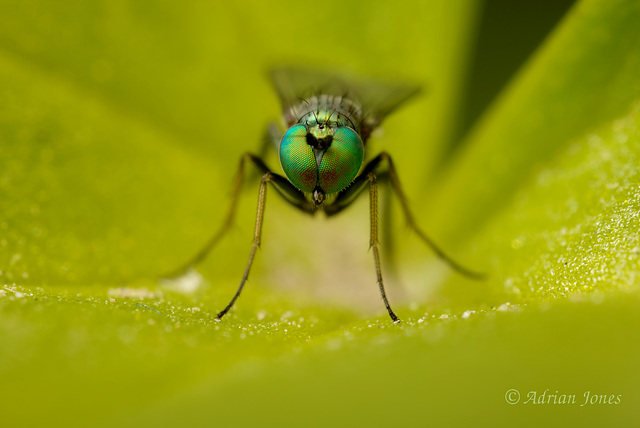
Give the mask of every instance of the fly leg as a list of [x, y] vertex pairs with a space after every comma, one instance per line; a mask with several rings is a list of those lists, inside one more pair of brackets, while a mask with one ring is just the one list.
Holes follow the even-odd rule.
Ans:
[[236, 292], [227, 306], [217, 314], [216, 318], [221, 319], [232, 307], [240, 295], [248, 278], [251, 267], [257, 250], [260, 246], [264, 215], [266, 203], [267, 188], [267, 184], [271, 183], [281, 195], [290, 203], [301, 210], [309, 213], [313, 213], [315, 208], [305, 197], [303, 192], [298, 190], [283, 177], [268, 170], [262, 177], [260, 184], [256, 220], [253, 242], [248, 261], [242, 278]]
[[287, 180], [283, 177], [270, 171], [259, 158], [250, 155], [251, 160], [258, 165], [261, 170], [265, 171], [260, 183], [256, 220], [253, 242], [248, 261], [240, 283], [234, 295], [228, 305], [221, 311], [217, 314], [216, 319], [221, 319], [233, 306], [240, 295], [248, 278], [251, 267], [257, 250], [260, 246], [264, 215], [266, 203], [267, 188], [267, 184], [271, 183], [279, 194], [288, 202], [297, 208], [308, 213], [315, 213], [315, 207], [306, 198], [304, 194], [296, 188]]
[[382, 179], [389, 180], [393, 190], [399, 198], [404, 215], [409, 226], [417, 235], [425, 243], [435, 252], [437, 256], [448, 264], [451, 268], [464, 275], [476, 279], [483, 279], [484, 275], [473, 271], [464, 267], [455, 261], [436, 245], [418, 226], [413, 216], [403, 191], [390, 155], [386, 152], [382, 152], [368, 163], [363, 169], [361, 173], [349, 187], [340, 192], [334, 201], [323, 208], [328, 216], [335, 215], [353, 203], [362, 192], [367, 184], [369, 184], [370, 205], [370, 244], [374, 257], [377, 280], [382, 297], [390, 317], [395, 322], [400, 321], [391, 308], [387, 299], [383, 283], [378, 244], [378, 209], [377, 172], [381, 163], [386, 160], [388, 164], [388, 170], [378, 175]]
[[326, 215], [333, 215], [341, 211], [352, 203], [362, 191], [367, 184], [369, 184], [370, 214], [370, 247], [373, 253], [377, 280], [381, 296], [389, 315], [394, 323], [399, 322], [399, 318], [394, 313], [388, 301], [385, 290], [383, 281], [379, 250], [378, 233], [378, 196], [376, 175], [371, 171], [367, 171], [356, 178], [350, 187], [339, 193], [332, 204], [325, 206]]
[[310, 204], [299, 195], [299, 191], [291, 186], [287, 180], [280, 176], [272, 173], [259, 156], [249, 153], [244, 153], [241, 158], [232, 184], [230, 204], [227, 213], [223, 222], [216, 232], [199, 251], [186, 263], [179, 268], [168, 274], [164, 277], [173, 278], [182, 275], [187, 271], [202, 262], [225, 235], [231, 227], [235, 217], [239, 196], [244, 180], [245, 163], [252, 162], [261, 175], [268, 173], [274, 175], [274, 184], [279, 193], [289, 202], [298, 208], [304, 211], [311, 211]]
[[458, 263], [437, 246], [434, 241], [425, 234], [419, 227], [409, 207], [409, 205], [401, 185], [394, 165], [390, 155], [386, 152], [382, 152], [366, 164], [360, 175], [354, 181], [351, 186], [339, 193], [332, 206], [325, 210], [330, 216], [336, 213], [347, 207], [352, 201], [356, 199], [366, 181], [366, 177], [369, 172], [376, 172], [383, 161], [387, 161], [388, 165], [388, 170], [378, 175], [380, 179], [390, 180], [392, 189], [396, 194], [400, 202], [402, 210], [409, 228], [427, 245], [431, 248], [438, 257], [445, 262], [453, 269], [459, 273], [471, 278], [480, 280], [485, 278], [484, 274], [476, 272], [465, 267]]
[[383, 282], [379, 251], [378, 232], [378, 202], [377, 181], [374, 172], [370, 172], [366, 175], [369, 182], [370, 210], [370, 247], [372, 250], [374, 258], [377, 280], [382, 298], [389, 315], [395, 324], [400, 321], [391, 308], [387, 299], [383, 283]]
[[438, 257], [444, 261], [453, 269], [459, 273], [471, 278], [480, 280], [485, 278], [484, 274], [473, 271], [463, 266], [454, 260], [435, 244], [435, 242], [424, 233], [418, 225], [411, 211], [406, 197], [403, 191], [394, 165], [390, 155], [386, 152], [382, 152], [365, 167], [365, 171], [376, 168], [376, 164], [372, 165], [376, 160], [378, 164], [383, 160], [386, 160], [388, 164], [388, 174], [392, 189], [394, 190], [400, 202], [407, 224], [421, 240], [433, 250]]
[[221, 319], [231, 308], [240, 295], [248, 278], [250, 269], [252, 265], [255, 254], [260, 245], [266, 198], [267, 183], [272, 180], [272, 173], [268, 172], [262, 176], [259, 191], [258, 206], [257, 211], [256, 222], [252, 247], [246, 267], [238, 289], [229, 303], [224, 309], [217, 314], [216, 319]]

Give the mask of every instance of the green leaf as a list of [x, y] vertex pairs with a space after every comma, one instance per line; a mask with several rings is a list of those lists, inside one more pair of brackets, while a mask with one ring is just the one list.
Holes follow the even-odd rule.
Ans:
[[[454, 128], [478, 5], [474, 3], [357, 4], [325, 3], [309, 9], [300, 4], [185, 4], [4, 2], [0, 7], [0, 235], [0, 410], [7, 426], [369, 426], [478, 425], [539, 426], [546, 423], [625, 426], [638, 419], [637, 367], [639, 218], [640, 76], [640, 8], [633, 0], [593, 1], [579, 2], [467, 137], [465, 148], [440, 177], [429, 182]], [[387, 289], [402, 323], [392, 325], [379, 300], [368, 246], [367, 202], [363, 199], [347, 214], [327, 222], [298, 215], [269, 192], [263, 243], [246, 290], [232, 312], [220, 322], [213, 317], [230, 299], [248, 256], [257, 188], [248, 183], [234, 230], [201, 267], [201, 272], [172, 283], [156, 281], [161, 274], [179, 266], [204, 244], [224, 217], [232, 175], [242, 152], [257, 149], [266, 122], [277, 117], [278, 105], [264, 77], [265, 70], [276, 61], [317, 65], [384, 78], [395, 78], [429, 86], [429, 96], [390, 117], [376, 149], [391, 152], [421, 226], [461, 262], [490, 274], [485, 282], [472, 281], [450, 272], [440, 259], [423, 263], [428, 251], [416, 239], [401, 239], [398, 277], [387, 275]]]
[[[457, 240], [466, 238], [512, 201], [514, 193], [530, 178], [534, 168], [542, 166], [563, 149], [598, 126], [628, 115], [640, 95], [640, 84], [636, 77], [640, 69], [640, 56], [633, 54], [640, 41], [640, 34], [635, 26], [640, 6], [635, 1], [617, 1], [585, 1], [578, 4], [520, 73], [508, 89], [485, 115], [472, 132], [466, 149], [450, 167], [438, 188], [434, 199], [431, 220], [444, 236]], [[465, 212], [465, 216], [457, 216], [451, 221], [452, 212]]]
[[[442, 8], [417, 3], [397, 9], [383, 1], [364, 9], [354, 5], [343, 14], [319, 14], [314, 22], [297, 3], [243, 7], [226, 4], [156, 5], [148, 9], [135, 2], [85, 4], [37, 2], [5, 2], [0, 7], [0, 57], [3, 100], [0, 131], [4, 151], [2, 159], [3, 228], [8, 234], [0, 260], [9, 282], [19, 281], [26, 284], [106, 283], [156, 275], [175, 269], [201, 248], [223, 218], [232, 177], [242, 152], [258, 149], [267, 122], [278, 119], [279, 106], [266, 78], [267, 69], [277, 61], [332, 67], [382, 78], [397, 78], [436, 88], [427, 104], [424, 99], [399, 121], [389, 121], [389, 130], [399, 142], [410, 140], [407, 136], [418, 135], [437, 141], [451, 128], [449, 121], [462, 75], [459, 69], [475, 7], [462, 3]], [[249, 234], [242, 246], [226, 252], [233, 256], [217, 264], [216, 277], [235, 276], [245, 261], [232, 262], [245, 256]], [[443, 148], [415, 140], [413, 153], [398, 153], [399, 157], [431, 159]], [[430, 46], [439, 31], [451, 31], [450, 37], [435, 50]], [[253, 209], [243, 210], [237, 222], [239, 226], [253, 224]], [[409, 13], [417, 26], [402, 25]], [[310, 27], [323, 28], [323, 34], [313, 36]], [[254, 192], [243, 206], [256, 203]], [[268, 161], [277, 168], [277, 158]], [[417, 172], [424, 166], [414, 164]]]

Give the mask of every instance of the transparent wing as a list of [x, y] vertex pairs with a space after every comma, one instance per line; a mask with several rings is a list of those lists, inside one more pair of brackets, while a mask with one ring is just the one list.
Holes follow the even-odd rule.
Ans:
[[278, 67], [271, 70], [271, 78], [285, 109], [302, 101], [314, 95], [324, 94], [347, 97], [361, 106], [366, 116], [370, 126], [375, 127], [388, 115], [405, 102], [420, 92], [420, 86], [408, 84], [381, 82], [372, 80], [355, 78], [311, 69], [291, 67]]

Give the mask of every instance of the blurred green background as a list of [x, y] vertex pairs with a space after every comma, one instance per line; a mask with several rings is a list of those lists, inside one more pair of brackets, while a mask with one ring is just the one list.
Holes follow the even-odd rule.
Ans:
[[[295, 2], [58, 2], [0, 1], [0, 336], [0, 411], [7, 426], [256, 426], [422, 426], [427, 425], [538, 426], [542, 423], [631, 426], [638, 420], [638, 305], [640, 105], [640, 4], [632, 0], [531, 3], [498, 1], [325, 2], [308, 6]], [[269, 193], [262, 247], [241, 300], [221, 323], [212, 319], [234, 292], [251, 245], [257, 186], [248, 182], [232, 232], [199, 268], [200, 280], [165, 283], [157, 278], [182, 264], [207, 241], [225, 215], [232, 177], [241, 153], [258, 149], [266, 124], [279, 118], [280, 106], [267, 78], [268, 68], [284, 63], [422, 85], [425, 94], [389, 117], [381, 134], [371, 141], [370, 153], [391, 152], [418, 222], [446, 251], [468, 266], [485, 271], [490, 278], [480, 283], [455, 275], [407, 230], [396, 203], [388, 213], [395, 238], [394, 257], [384, 254], [390, 302], [404, 322], [392, 325], [379, 298], [368, 241], [366, 197], [336, 219], [306, 218]], [[533, 391], [541, 395], [575, 395], [576, 404], [526, 402]], [[621, 397], [619, 404], [582, 404], [586, 394]], [[504, 397], [511, 388], [520, 391], [520, 402], [511, 405]], [[265, 160], [275, 169], [279, 162], [272, 154]]]

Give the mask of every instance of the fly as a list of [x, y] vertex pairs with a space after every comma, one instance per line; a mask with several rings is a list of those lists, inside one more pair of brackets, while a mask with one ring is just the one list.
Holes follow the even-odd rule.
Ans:
[[246, 164], [252, 164], [261, 175], [253, 242], [245, 270], [236, 292], [226, 307], [218, 313], [216, 318], [220, 319], [232, 308], [246, 284], [253, 261], [261, 242], [267, 192], [269, 185], [293, 207], [312, 215], [322, 210], [328, 216], [336, 215], [352, 204], [354, 200], [368, 189], [370, 205], [370, 244], [373, 254], [378, 287], [387, 311], [394, 323], [399, 321], [388, 301], [384, 287], [378, 241], [378, 180], [388, 180], [401, 205], [402, 210], [410, 229], [444, 261], [454, 270], [468, 277], [479, 279], [483, 276], [460, 265], [440, 249], [419, 227], [409, 207], [390, 154], [382, 152], [365, 163], [365, 147], [371, 134], [389, 114], [420, 91], [417, 86], [383, 84], [376, 82], [349, 80], [319, 72], [288, 68], [277, 68], [272, 71], [271, 78], [283, 106], [283, 115], [287, 130], [280, 135], [273, 124], [269, 128], [270, 140], [277, 151], [284, 176], [272, 171], [258, 155], [248, 152], [242, 155], [232, 187], [230, 206], [224, 221], [220, 228], [207, 243], [179, 272], [183, 272], [203, 261], [229, 229], [235, 216], [239, 194], [243, 184]]

